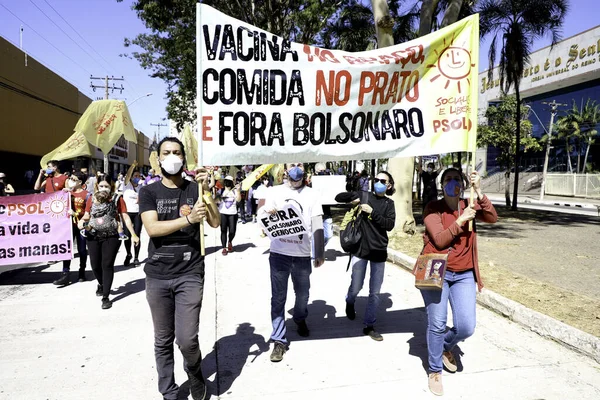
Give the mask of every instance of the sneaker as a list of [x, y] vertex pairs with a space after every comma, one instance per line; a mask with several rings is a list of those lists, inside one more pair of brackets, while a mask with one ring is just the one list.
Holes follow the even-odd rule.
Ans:
[[98, 286], [97, 284], [96, 296], [101, 297], [99, 296], [103, 296], [103, 286], [99, 284]]
[[355, 307], [354, 309], [354, 304], [347, 302], [346, 301], [346, 306], [345, 310], [347, 318], [350, 320], [354, 320], [356, 316]]
[[255, 215], [253, 218], [253, 223], [257, 223], [257, 218]]
[[86, 281], [85, 271], [85, 267], [84, 269], [80, 269], [78, 273], [78, 282], [82, 282]]
[[136, 258], [138, 257], [134, 258], [133, 265], [136, 266], [140, 264], [140, 262], [138, 258]]
[[228, 242], [228, 246], [227, 248], [228, 252], [233, 252], [233, 249], [232, 242]]
[[453, 373], [457, 371], [457, 364], [456, 360], [453, 355], [450, 351], [444, 351], [442, 355], [442, 358], [443, 364], [447, 371]]
[[437, 372], [433, 373], [428, 374], [428, 383], [429, 389], [434, 395], [441, 396], [443, 395], [443, 389], [441, 372]]
[[273, 350], [270, 356], [270, 361], [273, 362], [280, 362], [283, 358], [284, 353], [285, 355], [286, 350], [286, 346], [284, 343], [280, 342], [276, 342], [275, 341]]
[[192, 374], [188, 373], [188, 377], [190, 386], [190, 391], [193, 400], [203, 400], [206, 398], [207, 388], [203, 378], [201, 377], [197, 377]]
[[297, 326], [297, 330], [298, 334], [302, 337], [308, 337], [310, 332], [307, 325], [305, 320], [300, 320], [302, 321], [293, 321], [295, 322]]
[[63, 272], [61, 277], [53, 282], [54, 285], [60, 286], [64, 286], [69, 284], [70, 282], [69, 276], [69, 272]]
[[223, 248], [222, 253], [223, 256], [225, 256], [229, 253], [228, 252], [227, 248]]
[[383, 339], [382, 335], [375, 331], [373, 326], [368, 326], [363, 329], [363, 332], [366, 336], [367, 335], [376, 341], [382, 341]]
[[110, 309], [112, 306], [112, 301], [111, 301], [107, 298], [102, 298], [102, 303], [101, 308], [104, 309]]
[[130, 265], [132, 256], [131, 255], [127, 255], [124, 261], [124, 266], [128, 266]]

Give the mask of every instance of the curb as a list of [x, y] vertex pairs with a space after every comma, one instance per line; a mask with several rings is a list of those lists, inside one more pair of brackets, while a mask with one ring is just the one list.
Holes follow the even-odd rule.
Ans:
[[[551, 339], [571, 349], [587, 356], [600, 363], [600, 338], [592, 335], [566, 324], [551, 317], [528, 308], [523, 305], [484, 288], [482, 292], [477, 292], [477, 303], [502, 316], [546, 338]], [[388, 256], [387, 260], [407, 271], [412, 275], [412, 269], [417, 259], [396, 250], [388, 248]], [[334, 226], [334, 232], [339, 235], [339, 225]]]
[[[544, 337], [548, 338], [589, 357], [600, 363], [600, 338], [596, 337], [539, 312], [535, 311], [485, 288], [477, 293], [477, 303], [519, 324]], [[388, 260], [411, 273], [416, 259], [393, 249], [388, 249]]]

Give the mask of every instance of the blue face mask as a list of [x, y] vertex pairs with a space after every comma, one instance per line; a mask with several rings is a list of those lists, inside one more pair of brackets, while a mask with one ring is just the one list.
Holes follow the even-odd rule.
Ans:
[[140, 178], [138, 177], [133, 177], [131, 181], [135, 184], [137, 185], [139, 182]]
[[49, 168], [44, 172], [49, 175], [54, 173], [54, 170], [50, 168]]
[[380, 195], [385, 193], [387, 189], [387, 185], [380, 182], [378, 182], [374, 184], [374, 190], [376, 194]]
[[304, 175], [304, 171], [299, 167], [298, 168], [297, 166], [292, 168], [288, 171], [288, 175], [291, 180], [296, 182], [301, 180], [302, 179]]
[[459, 196], [462, 188], [461, 182], [454, 180], [449, 181], [444, 187], [444, 191], [447, 196], [451, 197], [455, 197]]

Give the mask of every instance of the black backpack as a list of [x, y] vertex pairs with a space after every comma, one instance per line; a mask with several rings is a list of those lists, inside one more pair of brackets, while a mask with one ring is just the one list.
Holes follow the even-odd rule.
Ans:
[[117, 209], [117, 203], [120, 196], [116, 193], [111, 201], [104, 207], [99, 207], [95, 204], [93, 204], [90, 212], [91, 217], [88, 225], [92, 228], [91, 232], [95, 237], [102, 238], [113, 236], [118, 234]]
[[363, 236], [362, 223], [363, 225], [361, 208], [360, 204], [368, 204], [368, 192], [358, 192], [360, 196], [360, 203], [347, 212], [340, 227], [340, 243], [343, 250], [349, 254], [349, 262], [347, 268], [348, 271], [352, 254], [358, 252]]

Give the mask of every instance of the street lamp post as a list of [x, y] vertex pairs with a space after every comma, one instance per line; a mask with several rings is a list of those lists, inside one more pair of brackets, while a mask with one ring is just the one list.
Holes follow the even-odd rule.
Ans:
[[148, 93], [146, 94], [141, 96], [135, 99], [131, 102], [128, 105], [128, 107], [132, 105], [134, 103], [142, 98], [147, 97], [152, 95], [152, 93]]
[[548, 165], [551, 146], [551, 136], [554, 122], [554, 118], [558, 111], [558, 106], [563, 104], [558, 103], [554, 100], [550, 103], [543, 102], [543, 104], [547, 104], [551, 106], [551, 117], [550, 121], [549, 130], [546, 130], [545, 126], [541, 121], [539, 117], [529, 105], [525, 106], [530, 109], [534, 114], [544, 129], [548, 136], [546, 146], [545, 157], [544, 161], [541, 187], [539, 200], [542, 201], [544, 200], [546, 182]]

